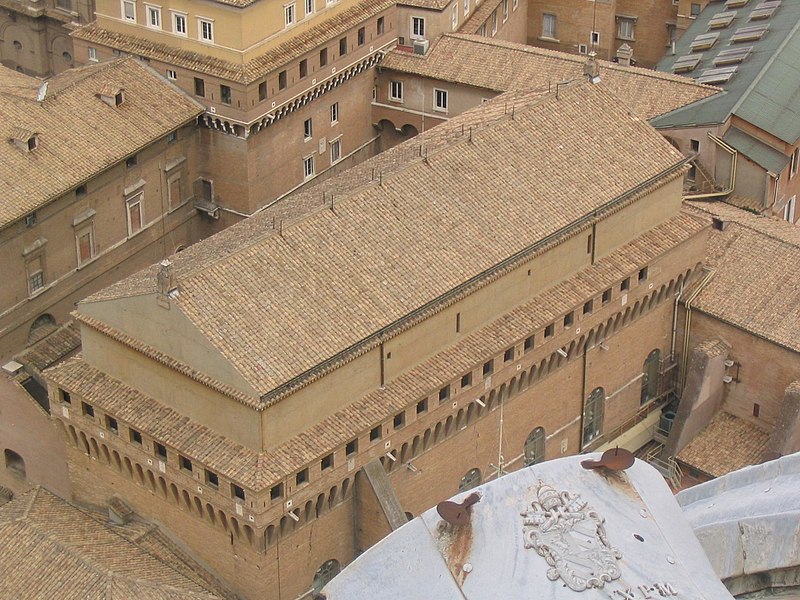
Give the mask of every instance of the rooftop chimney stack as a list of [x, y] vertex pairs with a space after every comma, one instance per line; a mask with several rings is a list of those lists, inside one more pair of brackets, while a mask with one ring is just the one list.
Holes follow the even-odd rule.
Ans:
[[632, 59], [633, 55], [633, 50], [628, 44], [624, 44], [619, 47], [616, 54], [617, 63], [622, 66], [631, 66], [634, 64]]

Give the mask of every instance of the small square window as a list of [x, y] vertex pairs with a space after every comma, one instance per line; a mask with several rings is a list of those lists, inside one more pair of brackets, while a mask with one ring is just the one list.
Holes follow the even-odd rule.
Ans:
[[344, 37], [339, 40], [339, 56], [343, 56], [347, 54], [347, 37]]
[[301, 79], [307, 76], [308, 72], [308, 63], [307, 59], [302, 59], [299, 63], [299, 76]]
[[472, 384], [472, 372], [471, 372], [464, 374], [461, 379], [460, 386], [461, 388], [465, 388], [471, 386]]
[[393, 421], [393, 426], [395, 430], [402, 428], [405, 424], [405, 412], [400, 412], [394, 416]]
[[370, 441], [373, 442], [380, 439], [381, 437], [381, 426], [377, 426], [372, 429], [371, 430], [369, 436]]
[[136, 155], [131, 155], [133, 156], [129, 156], [126, 160], [126, 167], [130, 168], [136, 165], [138, 161]]
[[321, 459], [321, 469], [322, 471], [330, 469], [334, 466], [334, 454], [329, 454]]
[[130, 428], [129, 433], [130, 441], [137, 444], [141, 445], [142, 443], [142, 433], [137, 430]]
[[98, 61], [97, 52], [96, 48], [92, 47], [88, 47], [88, 59], [93, 62], [94, 62]]
[[65, 390], [61, 390], [61, 398], [64, 403], [71, 404], [71, 396], [69, 392]]
[[82, 197], [86, 195], [87, 191], [87, 187], [85, 184], [77, 187], [75, 191], [76, 195], [76, 197]]
[[175, 70], [171, 69], [167, 69], [166, 73], [167, 79], [171, 81], [175, 81], [177, 78], [177, 74]]
[[233, 497], [243, 501], [245, 500], [245, 492], [243, 488], [231, 482], [231, 493]]
[[421, 414], [426, 412], [428, 403], [427, 399], [423, 399], [419, 401], [418, 401], [416, 405], [416, 414]]
[[492, 360], [486, 361], [483, 365], [482, 369], [482, 373], [484, 377], [489, 375], [492, 374], [493, 370], [493, 358]]
[[450, 386], [446, 385], [439, 390], [438, 398], [439, 398], [440, 403], [446, 401], [450, 396]]
[[296, 475], [296, 485], [299, 486], [308, 483], [309, 479], [309, 473], [308, 468], [299, 471]]
[[366, 28], [362, 27], [358, 29], [357, 34], [357, 40], [358, 46], [360, 46], [364, 44], [366, 40], [365, 39], [365, 29]]
[[204, 79], [194, 77], [194, 83], [195, 95], [200, 97], [204, 97], [205, 95]]
[[593, 300], [588, 300], [588, 301], [584, 303], [583, 309], [583, 313], [584, 315], [589, 314], [593, 311]]
[[696, 17], [700, 14], [701, 10], [701, 5], [698, 3], [691, 3], [690, 10], [690, 14], [692, 17]]
[[565, 328], [566, 327], [568, 327], [572, 325], [574, 321], [574, 312], [571, 311], [564, 316], [564, 320], [563, 320]]
[[283, 90], [287, 87], [288, 83], [287, 70], [282, 70], [284, 71], [279, 72], [278, 79], [278, 84], [279, 90]]
[[220, 85], [220, 92], [221, 102], [228, 105], [232, 104], [231, 89], [228, 85]]
[[178, 138], [178, 134], [177, 131], [178, 130], [170, 132], [167, 136], [167, 142], [170, 143], [176, 142]]
[[209, 470], [205, 470], [205, 479], [207, 484], [214, 488], [218, 488], [219, 484], [219, 479], [217, 474]]
[[545, 327], [544, 334], [546, 339], [547, 338], [552, 337], [554, 334], [554, 324], [552, 323]]
[[156, 455], [161, 459], [166, 460], [168, 455], [167, 452], [167, 448], [162, 444], [154, 441], [154, 450]]
[[528, 336], [524, 341], [523, 348], [525, 353], [526, 352], [527, 352], [534, 348], [534, 336]]
[[283, 497], [283, 484], [279, 483], [271, 487], [270, 492], [270, 499], [275, 500]]
[[620, 289], [622, 291], [626, 291], [630, 289], [630, 277], [628, 277], [621, 282]]
[[643, 267], [643, 268], [639, 270], [638, 276], [638, 280], [640, 283], [646, 280], [648, 276], [648, 267]]
[[109, 415], [106, 415], [105, 422], [106, 420], [106, 427], [111, 431], [116, 434], [118, 434], [118, 424], [117, 420]]
[[448, 93], [446, 90], [436, 89], [434, 91], [434, 110], [445, 112], [447, 112], [448, 108]]
[[514, 348], [512, 347], [507, 349], [506, 349], [504, 353], [504, 362], [509, 362], [513, 360], [514, 356]]
[[602, 295], [602, 304], [606, 304], [611, 301], [612, 291], [609, 287], [609, 289], [605, 290]]
[[191, 472], [193, 471], [193, 465], [190, 459], [186, 457], [181, 455], [179, 459], [180, 468], [186, 471]]
[[347, 457], [354, 454], [358, 452], [358, 439], [353, 439], [347, 443], [345, 449]]
[[403, 83], [404, 82], [400, 81], [390, 80], [389, 95], [389, 100], [401, 102], [403, 99]]
[[328, 53], [327, 48], [324, 48], [320, 50], [319, 55], [319, 61], [320, 67], [326, 66], [328, 61]]
[[267, 81], [263, 81], [259, 83], [258, 88], [258, 94], [259, 100], [260, 102], [266, 100], [267, 96]]

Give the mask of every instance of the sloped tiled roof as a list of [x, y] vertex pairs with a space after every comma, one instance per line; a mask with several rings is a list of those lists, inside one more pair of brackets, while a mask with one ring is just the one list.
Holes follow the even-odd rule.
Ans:
[[775, 218], [756, 215], [727, 204], [693, 202], [694, 209], [714, 215], [728, 223], [723, 231], [713, 229], [709, 239], [707, 262], [716, 272], [692, 303], [694, 308], [779, 345], [800, 352], [800, 232], [797, 227]]
[[50, 600], [54, 598], [70, 598], [86, 600], [164, 600], [179, 598], [216, 599], [233, 597], [208, 576], [199, 574], [199, 566], [171, 548], [171, 544], [152, 527], [133, 526], [139, 531], [135, 538], [126, 536], [123, 529], [101, 522], [98, 517], [79, 509], [41, 488], [36, 489], [0, 508], [0, 542], [4, 550], [0, 554], [3, 576], [0, 580], [0, 595], [4, 598], [23, 598], [31, 600]]
[[[585, 57], [472, 35], [458, 34], [443, 34], [424, 56], [396, 50], [386, 55], [381, 68], [502, 92], [513, 90], [554, 88], [557, 83], [583, 77]], [[698, 84], [687, 78], [636, 67], [625, 67], [606, 61], [597, 61], [600, 66], [601, 86], [616, 96], [635, 114], [644, 119], [649, 119], [720, 92], [717, 88]]]
[[677, 456], [678, 460], [714, 477], [718, 477], [750, 465], [759, 464], [764, 458], [764, 454], [769, 438], [768, 432], [745, 420], [722, 410], [715, 414], [708, 426], [695, 437]]
[[[322, 209], [275, 231], [267, 218], [257, 216], [241, 228], [250, 234], [231, 252], [228, 245], [236, 234], [208, 239], [193, 256], [206, 254], [220, 258], [206, 265], [176, 259], [175, 272], [180, 292], [173, 303], [261, 395], [269, 393], [325, 362], [337, 360], [342, 353], [360, 352], [392, 327], [406, 326], [413, 319], [424, 318], [448, 299], [485, 285], [506, 268], [538, 252], [560, 236], [572, 235], [583, 221], [622, 206], [646, 190], [681, 175], [684, 159], [654, 129], [628, 112], [606, 91], [590, 84], [578, 84], [549, 95], [470, 136], [466, 126], [461, 137], [435, 150], [419, 150], [413, 158], [405, 154], [426, 144], [424, 134], [361, 166], [362, 172], [397, 159], [397, 168], [367, 186], [344, 191], [334, 199], [335, 210]], [[157, 266], [114, 285], [85, 302], [153, 292]], [[481, 106], [451, 121], [451, 131], [483, 114]]]
[[47, 372], [48, 378], [56, 384], [150, 435], [198, 462], [252, 490], [265, 489], [316, 459], [342, 446], [356, 434], [365, 432], [413, 402], [439, 388], [442, 382], [458, 376], [481, 362], [488, 353], [499, 352], [541, 328], [569, 309], [584, 302], [587, 295], [617, 284], [640, 266], [653, 261], [707, 228], [707, 220], [683, 213], [649, 231], [573, 276], [479, 330], [464, 336], [458, 342], [316, 424], [308, 430], [273, 449], [260, 453], [234, 442], [95, 368], [79, 357], [68, 360]]
[[[0, 203], [0, 229], [78, 186], [202, 113], [200, 105], [136, 60], [130, 58], [70, 70], [49, 80], [43, 101], [36, 101], [42, 81], [30, 77], [28, 88], [18, 74], [9, 77], [10, 70], [0, 66], [0, 112], [3, 116], [0, 128], [0, 179], [4, 193]], [[112, 108], [95, 96], [108, 84], [126, 88], [125, 102]], [[38, 133], [38, 144], [34, 151], [26, 152], [10, 141], [19, 129]]]
[[14, 357], [16, 360], [39, 373], [63, 358], [76, 351], [81, 344], [79, 323], [71, 320], [46, 337]]

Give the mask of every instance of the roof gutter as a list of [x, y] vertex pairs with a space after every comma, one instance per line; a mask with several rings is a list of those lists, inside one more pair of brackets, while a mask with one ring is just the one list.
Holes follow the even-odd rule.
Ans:
[[732, 158], [730, 179], [726, 188], [718, 192], [699, 194], [683, 195], [683, 200], [689, 200], [717, 198], [726, 196], [733, 192], [734, 188], [738, 158], [738, 151], [726, 143], [720, 138], [710, 132], [707, 132], [709, 139], [716, 144], [726, 152], [730, 154]]

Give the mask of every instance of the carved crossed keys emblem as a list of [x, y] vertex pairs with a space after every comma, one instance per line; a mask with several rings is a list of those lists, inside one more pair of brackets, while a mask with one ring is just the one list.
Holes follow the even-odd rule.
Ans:
[[552, 582], [561, 579], [573, 591], [604, 587], [605, 583], [619, 578], [622, 574], [617, 561], [623, 556], [619, 550], [609, 545], [604, 528], [604, 520], [577, 495], [573, 496], [567, 491], [557, 492], [552, 486], [545, 484], [540, 480], [537, 486], [537, 497], [529, 509], [521, 513], [523, 520], [523, 533], [525, 548], [532, 548], [545, 559], [549, 567], [546, 575]]

